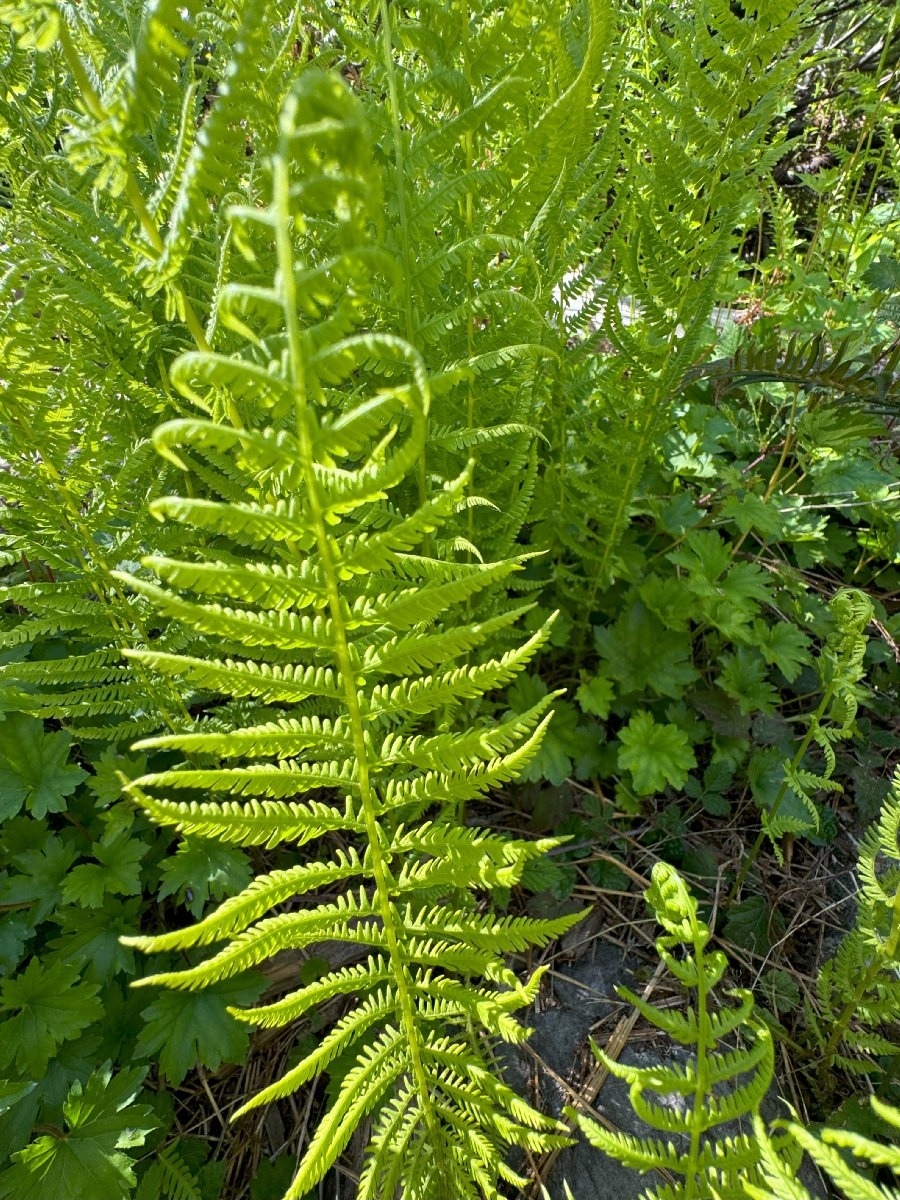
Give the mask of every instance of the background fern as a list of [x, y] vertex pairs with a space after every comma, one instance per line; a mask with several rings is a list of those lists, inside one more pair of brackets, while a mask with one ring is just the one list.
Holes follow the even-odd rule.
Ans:
[[761, 183], [782, 152], [780, 118], [804, 51], [800, 34], [811, 6], [785, 3], [747, 6], [739, 17], [725, 0], [682, 8], [642, 3], [637, 19], [621, 21], [624, 64], [612, 64], [601, 94], [599, 151], [608, 157], [600, 166], [606, 188], [605, 215], [585, 222], [582, 235], [571, 243], [560, 293], [569, 332], [583, 344], [557, 394], [563, 417], [552, 411], [554, 453], [539, 497], [549, 528], [541, 531], [564, 549], [555, 573], [572, 608], [589, 615], [599, 590], [629, 571], [620, 547], [647, 462], [658, 441], [685, 374], [711, 344], [710, 313], [735, 288], [735, 250], [760, 200]]
[[[512, 841], [473, 825], [469, 807], [524, 769], [547, 778], [537, 755], [559, 682], [581, 681], [576, 699], [558, 704], [555, 771], [617, 779], [616, 808], [656, 819], [654, 793], [685, 787], [712, 814], [743, 752], [705, 733], [684, 692], [699, 676], [742, 716], [774, 712], [776, 686], [799, 680], [786, 705], [808, 694], [811, 636], [828, 636], [824, 605], [801, 600], [813, 554], [732, 564], [747, 536], [782, 526], [769, 497], [797, 442], [797, 496], [820, 431], [830, 455], [885, 435], [884, 423], [826, 399], [835, 392], [890, 413], [894, 353], [886, 303], [873, 333], [852, 313], [863, 287], [890, 280], [896, 234], [874, 232], [879, 172], [900, 162], [891, 122], [857, 71], [858, 143], [815, 188], [839, 190], [844, 215], [867, 209], [845, 240], [823, 199], [807, 248], [800, 209], [774, 186], [793, 149], [784, 138], [824, 6], [568, 2], [547, 10], [531, 0], [456, 0], [448, 5], [239, 3], [228, 11], [169, 0], [73, 5], [30, 0], [0, 5], [0, 304], [2, 468], [0, 709], [16, 713], [4, 731], [68, 763], [48, 829], [33, 808], [14, 828], [15, 859], [0, 899], [27, 894], [22, 861], [56, 849], [72, 928], [17, 931], [14, 960], [46, 984], [40, 953], [111, 919], [109, 897], [146, 895], [147, 946], [165, 953], [156, 977], [179, 987], [259, 989], [228, 976], [274, 949], [339, 936], [360, 949], [354, 964], [238, 1017], [276, 1030], [324, 999], [358, 996], [339, 1025], [261, 1103], [331, 1066], [335, 1099], [291, 1192], [320, 1177], [356, 1123], [375, 1121], [364, 1195], [388, 1191], [403, 1174], [408, 1194], [497, 1195], [506, 1145], [554, 1146], [561, 1131], [499, 1084], [489, 1041], [524, 1036], [511, 1013], [535, 993], [504, 965], [504, 952], [542, 944], [568, 923], [495, 917], [489, 904], [524, 880], [573, 874], [534, 859], [556, 843]], [[714, 525], [648, 551], [633, 516], [652, 511], [673, 400], [695, 408], [698, 428], [736, 388], [740, 398], [714, 412], [734, 426], [727, 509], [700, 498], [693, 516]], [[836, 679], [784, 778], [804, 812], [756, 797], [773, 844], [832, 815], [813, 794], [835, 784], [834, 740], [853, 731], [865, 620], [862, 597], [833, 648]], [[775, 306], [772, 262], [748, 252], [752, 234], [773, 244], [807, 305], [832, 303], [851, 333], [780, 339], [714, 333], [709, 316], [753, 284]], [[717, 1167], [702, 1149], [720, 1104], [697, 1080], [739, 1061], [707, 1045], [692, 1083], [698, 1143], [686, 1152], [632, 1145], [629, 1155], [670, 1155], [706, 1187]], [[656, 669], [652, 630], [675, 641], [671, 678], [646, 682], [625, 653], [610, 676], [589, 674], [618, 639]], [[868, 1031], [841, 1020], [841, 1056], [890, 1057], [887, 1007], [873, 1000]], [[757, 506], [742, 508], [744, 476], [774, 429], [785, 449]], [[857, 941], [823, 981], [822, 1012], [849, 999], [841, 981], [865, 953]], [[172, 1149], [140, 1186], [191, 1190]], [[155, 836], [119, 797], [114, 771], [163, 830]], [[178, 899], [200, 923], [152, 939]], [[250, 847], [261, 878], [211, 913], [205, 904], [245, 885], [250, 862], [234, 845]], [[695, 958], [719, 970], [685, 898]], [[761, 403], [756, 387], [795, 387], [795, 404]], [[189, 865], [218, 857], [228, 869], [191, 885]], [[878, 548], [888, 565], [896, 538], [885, 505]], [[819, 300], [814, 267], [846, 263]], [[698, 629], [722, 675], [691, 656]], [[878, 563], [853, 578], [891, 592]], [[165, 1045], [158, 1015], [137, 1046]], [[651, 556], [670, 564], [671, 578], [642, 575]], [[766, 1033], [749, 1031], [751, 1050], [767, 1063]], [[889, 17], [880, 62], [887, 68], [897, 20]], [[100, 982], [80, 985], [89, 1022]], [[887, 656], [893, 618], [875, 607]], [[114, 919], [133, 932], [138, 900]], [[859, 198], [861, 164], [871, 171], [871, 196]], [[565, 661], [538, 660], [551, 638]], [[637, 1102], [655, 1113], [649, 1076]], [[144, 736], [133, 760], [120, 747]]]
[[[780, 1121], [777, 1126], [787, 1131], [797, 1147], [802, 1148], [846, 1200], [883, 1200], [900, 1194], [894, 1185], [873, 1180], [872, 1175], [880, 1169], [889, 1169], [895, 1177], [900, 1176], [900, 1156], [896, 1145], [886, 1144], [852, 1131], [827, 1127], [814, 1132], [795, 1121]], [[744, 1181], [743, 1192], [749, 1200], [809, 1200], [810, 1192], [797, 1177], [796, 1168], [784, 1154], [779, 1152], [759, 1118], [753, 1123], [760, 1150], [762, 1169], [760, 1181]], [[891, 1132], [900, 1126], [900, 1111], [872, 1097], [871, 1110]]]
[[895, 1075], [899, 1050], [893, 1030], [900, 1018], [900, 982], [897, 975], [900, 947], [900, 778], [896, 778], [877, 824], [871, 827], [860, 844], [858, 910], [853, 928], [842, 941], [835, 955], [824, 963], [817, 981], [817, 1007], [807, 1007], [807, 1018], [816, 1052], [816, 1071], [824, 1081], [836, 1067], [871, 1078], [890, 1078]]

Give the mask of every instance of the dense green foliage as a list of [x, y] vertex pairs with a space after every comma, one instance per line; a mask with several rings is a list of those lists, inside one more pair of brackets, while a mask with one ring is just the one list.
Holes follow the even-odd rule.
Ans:
[[[872, 1084], [897, 1103], [898, 795], [892, 794], [900, 638], [896, 392], [900, 217], [897, 207], [896, 10], [869, 0], [850, 15], [813, 0], [658, 4], [650, 0], [457, 0], [444, 4], [164, 0], [88, 4], [0, 1], [0, 1196], [15, 1200], [238, 1200], [313, 1194], [353, 1137], [366, 1143], [361, 1197], [498, 1197], [526, 1184], [525, 1162], [566, 1142], [566, 1130], [504, 1084], [496, 1050], [528, 1035], [514, 1014], [535, 1000], [543, 972], [510, 957], [547, 944], [580, 919], [572, 885], [586, 841], [605, 851], [586, 868], [595, 886], [618, 886], [634, 828], [658, 863], [648, 897], [667, 933], [658, 948], [694, 1006], [665, 1012], [626, 992], [649, 1022], [695, 1051], [692, 1067], [620, 1072], [650, 1127], [688, 1137], [686, 1150], [587, 1128], [598, 1146], [638, 1167], [667, 1166], [685, 1178], [659, 1196], [805, 1194], [792, 1173], [804, 1148], [851, 1198], [870, 1194], [837, 1151], [889, 1167], [890, 1103], [856, 1124], [831, 1099]], [[861, 846], [857, 922], [802, 1007], [778, 968], [719, 1008], [713, 998], [728, 963], [675, 867], [719, 888], [723, 936], [749, 953], [768, 954], [783, 918], [765, 895], [798, 842], [826, 848], [846, 825], [873, 823]], [[247, 1057], [252, 1029], [304, 1036], [227, 1115], [234, 1119], [328, 1076], [326, 1103], [309, 1103], [296, 1171], [292, 1146], [251, 1185], [186, 1131], [178, 1098], [194, 1081], [219, 1114], [207, 1074]], [[803, 1050], [802, 1078], [834, 1126], [817, 1135], [795, 1121], [767, 1132], [758, 1113], [779, 1037]], [[745, 1114], [757, 1123], [715, 1152], [709, 1130]], [[492, 825], [490, 799], [504, 788], [518, 830]], [[644, 1093], [690, 1096], [690, 1113], [662, 1108]], [[741, 826], [740, 862], [722, 852], [724, 832]], [[742, 1077], [727, 1102], [714, 1086]]]

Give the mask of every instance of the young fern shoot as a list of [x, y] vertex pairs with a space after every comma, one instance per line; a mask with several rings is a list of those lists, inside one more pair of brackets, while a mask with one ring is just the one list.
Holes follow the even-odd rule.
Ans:
[[[684, 1011], [659, 1009], [626, 988], [616, 989], [649, 1022], [679, 1044], [692, 1048], [692, 1056], [684, 1065], [674, 1062], [641, 1068], [619, 1063], [595, 1048], [595, 1054], [611, 1073], [629, 1083], [631, 1104], [636, 1114], [652, 1129], [681, 1138], [679, 1143], [609, 1131], [588, 1118], [573, 1112], [593, 1146], [640, 1172], [662, 1167], [683, 1177], [683, 1181], [646, 1191], [643, 1200], [706, 1200], [737, 1195], [741, 1179], [753, 1178], [759, 1152], [749, 1131], [722, 1137], [719, 1126], [756, 1112], [772, 1081], [774, 1070], [774, 1049], [768, 1028], [752, 1019], [753, 997], [745, 988], [726, 992], [736, 1003], [718, 1008], [713, 1004], [713, 990], [720, 983], [728, 964], [724, 953], [707, 949], [711, 935], [708, 926], [698, 917], [697, 903], [675, 869], [660, 861], [653, 867], [651, 886], [644, 895], [666, 933], [656, 943], [660, 957], [678, 981], [695, 995], [694, 1003]], [[738, 1032], [745, 1041], [739, 1049], [724, 1048], [719, 1043]]]
[[[820, 668], [824, 690], [819, 706], [809, 718], [807, 730], [793, 759], [785, 761], [783, 782], [770, 808], [762, 813], [762, 827], [744, 862], [730, 893], [729, 902], [737, 896], [767, 837], [771, 842], [777, 858], [782, 861], [780, 840], [784, 835], [818, 829], [819, 817], [814, 795], [817, 790], [839, 792], [843, 789], [832, 777], [836, 767], [835, 743], [853, 737], [858, 703], [856, 688], [864, 674], [863, 662], [867, 643], [865, 630], [874, 617], [874, 609], [868, 597], [858, 589], [844, 588], [836, 593], [829, 605], [834, 621], [834, 627], [826, 642], [820, 661]], [[821, 752], [825, 765], [818, 773], [805, 765], [806, 754], [814, 743]]]
[[[265, 1027], [287, 1026], [326, 998], [345, 996], [349, 1011], [312, 1052], [233, 1115], [285, 1096], [342, 1057], [351, 1063], [299, 1166], [285, 1200], [297, 1200], [318, 1184], [365, 1117], [373, 1120], [368, 1159], [360, 1180], [359, 1197], [453, 1198], [498, 1197], [497, 1179], [525, 1183], [504, 1161], [509, 1144], [538, 1152], [565, 1142], [561, 1125], [536, 1111], [496, 1077], [486, 1053], [490, 1038], [519, 1042], [527, 1033], [511, 1014], [535, 996], [540, 971], [523, 984], [503, 962], [504, 953], [546, 943], [578, 920], [498, 917], [477, 901], [479, 891], [517, 883], [527, 862], [557, 841], [523, 842], [454, 822], [457, 806], [514, 777], [539, 747], [552, 697], [502, 723], [449, 722], [462, 705], [515, 678], [545, 641], [546, 628], [496, 659], [479, 650], [496, 631], [510, 628], [523, 610], [508, 603], [478, 622], [466, 616], [466, 599], [512, 575], [522, 560], [446, 562], [421, 550], [425, 537], [452, 518], [463, 498], [468, 471], [419, 503], [411, 480], [423, 447], [430, 383], [418, 351], [392, 332], [362, 331], [373, 274], [356, 281], [355, 264], [391, 270], [390, 257], [370, 240], [378, 215], [380, 179], [361, 105], [339, 78], [308, 70], [285, 103], [266, 207], [239, 207], [230, 214], [233, 240], [256, 269], [274, 244], [271, 282], [232, 283], [222, 290], [220, 321], [246, 338], [242, 352], [185, 354], [172, 372], [173, 383], [212, 417], [168, 422], [155, 433], [158, 450], [175, 463], [197, 465], [214, 496], [162, 498], [155, 513], [198, 531], [196, 559], [146, 559], [159, 580], [128, 578], [151, 606], [191, 631], [190, 655], [138, 648], [131, 656], [197, 694], [230, 697], [216, 718], [140, 744], [186, 754], [188, 761], [135, 781], [129, 792], [154, 820], [189, 833], [247, 846], [320, 841], [315, 856], [257, 879], [191, 928], [130, 942], [151, 953], [217, 945], [214, 955], [186, 969], [162, 971], [145, 982], [198, 990], [282, 952], [336, 939], [359, 947], [359, 959], [256, 1009], [234, 1010], [238, 1019]], [[325, 886], [338, 897], [319, 904], [313, 894]]]

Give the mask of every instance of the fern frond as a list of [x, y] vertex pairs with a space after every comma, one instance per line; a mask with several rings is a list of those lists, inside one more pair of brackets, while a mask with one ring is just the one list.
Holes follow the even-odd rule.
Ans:
[[[349, 1006], [343, 1018], [299, 1064], [238, 1111], [285, 1096], [345, 1053], [352, 1062], [310, 1143], [287, 1196], [295, 1200], [321, 1179], [366, 1114], [374, 1120], [372, 1181], [386, 1177], [388, 1156], [404, 1154], [406, 1195], [420, 1196], [435, 1171], [459, 1184], [458, 1195], [497, 1195], [496, 1180], [518, 1178], [503, 1162], [507, 1143], [539, 1150], [561, 1143], [562, 1129], [494, 1080], [485, 1052], [492, 1039], [519, 1042], [526, 1034], [512, 1014], [533, 999], [541, 975], [521, 984], [501, 956], [545, 944], [573, 925], [575, 914], [547, 920], [493, 914], [475, 899], [520, 879], [526, 863], [557, 842], [528, 844], [450, 823], [463, 802], [510, 778], [536, 753], [549, 717], [546, 702], [497, 726], [482, 718], [454, 733], [446, 718], [516, 677], [546, 642], [548, 627], [500, 655], [491, 645], [528, 608], [504, 603], [490, 616], [472, 617], [459, 609], [480, 592], [499, 589], [530, 555], [468, 561], [440, 556], [434, 534], [457, 520], [474, 469], [467, 465], [444, 486], [421, 485], [430, 378], [418, 344], [364, 324], [365, 301], [332, 285], [358, 262], [374, 226], [381, 183], [371, 136], [356, 98], [331, 74], [305, 70], [283, 109], [276, 151], [265, 171], [265, 202], [230, 213], [232, 236], [250, 277], [222, 290], [222, 324], [241, 339], [231, 353], [193, 351], [169, 372], [174, 386], [207, 414], [163, 423], [153, 440], [168, 462], [197, 475], [200, 494], [157, 502], [155, 516], [199, 531], [196, 554], [146, 556], [143, 565], [163, 582], [133, 579], [139, 603], [168, 617], [183, 647], [143, 639], [127, 659], [200, 697], [205, 693], [263, 703], [231, 733], [214, 718], [185, 721], [149, 740], [153, 747], [207, 758], [175, 764], [128, 784], [129, 794], [152, 819], [185, 832], [246, 845], [304, 844], [338, 831], [350, 849], [263, 876], [188, 929], [131, 942], [147, 952], [219, 944], [209, 959], [149, 977], [154, 983], [194, 990], [231, 977], [283, 950], [336, 939], [367, 949], [365, 965], [337, 970], [271, 1004], [238, 1013], [242, 1021], [272, 1027], [286, 1024], [323, 999], [344, 996]], [[185, 251], [188, 211], [214, 180], [188, 164], [159, 273], [168, 271]], [[529, 438], [526, 422], [510, 421], [509, 438]], [[456, 1026], [468, 1034], [463, 1050], [446, 1032]], [[323, 887], [337, 898], [315, 899]]]
[[[900, 1151], [896, 1145], [887, 1145], [853, 1131], [827, 1127], [813, 1131], [794, 1121], [775, 1122], [776, 1128], [786, 1131], [790, 1139], [789, 1147], [806, 1153], [834, 1185], [840, 1187], [847, 1200], [890, 1200], [896, 1193], [896, 1187], [878, 1183], [856, 1166], [854, 1159], [860, 1160], [862, 1168], [880, 1167], [888, 1169], [900, 1180]], [[797, 1178], [797, 1155], [788, 1156], [783, 1145], [777, 1148], [760, 1118], [756, 1116], [753, 1126], [762, 1157], [762, 1171], [760, 1181], [744, 1181], [743, 1192], [750, 1200], [779, 1200], [811, 1200], [810, 1193]], [[873, 1097], [871, 1103], [874, 1112], [887, 1124], [898, 1125], [900, 1112]]]
[[[621, 988], [621, 994], [655, 1025], [693, 1048], [691, 1056], [684, 1065], [676, 1062], [639, 1067], [614, 1061], [595, 1047], [593, 1052], [610, 1072], [629, 1083], [631, 1107], [646, 1125], [661, 1132], [682, 1135], [677, 1143], [609, 1131], [581, 1114], [572, 1113], [594, 1145], [616, 1159], [641, 1171], [663, 1167], [684, 1176], [684, 1181], [649, 1191], [645, 1200], [686, 1198], [735, 1194], [741, 1180], [754, 1180], [759, 1159], [757, 1141], [747, 1133], [723, 1138], [720, 1126], [758, 1112], [774, 1075], [774, 1048], [768, 1028], [752, 1019], [752, 994], [744, 991], [731, 992], [739, 1004], [712, 1014], [710, 1004], [712, 990], [720, 981], [726, 965], [721, 954], [706, 952], [711, 931], [698, 917], [697, 903], [676, 871], [663, 862], [654, 864], [651, 886], [644, 895], [667, 934], [656, 942], [661, 957], [684, 985], [696, 993], [694, 1005], [678, 1019]], [[744, 1043], [737, 1048], [719, 1045], [721, 1037], [737, 1032]], [[682, 950], [683, 958], [675, 959], [673, 949]]]
[[896, 776], [877, 823], [869, 829], [860, 844], [858, 909], [854, 925], [833, 956], [822, 965], [817, 981], [816, 1008], [806, 1007], [811, 1036], [819, 1049], [818, 1070], [822, 1078], [836, 1065], [871, 1075], [892, 1070], [891, 1063], [900, 1060], [900, 1045], [894, 1031], [900, 1016], [900, 849], [897, 838], [900, 827], [900, 775]]

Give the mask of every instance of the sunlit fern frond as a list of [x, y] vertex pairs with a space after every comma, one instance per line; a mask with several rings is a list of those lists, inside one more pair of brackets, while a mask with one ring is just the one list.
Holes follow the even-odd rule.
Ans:
[[[191, 653], [171, 652], [148, 641], [128, 658], [177, 685], [189, 706], [211, 695], [246, 699], [260, 714], [257, 723], [220, 731], [202, 719], [141, 745], [186, 753], [186, 760], [132, 782], [130, 794], [156, 822], [241, 845], [318, 844], [318, 856], [260, 878], [190, 929], [131, 942], [149, 951], [215, 944], [215, 953], [194, 967], [153, 975], [153, 982], [194, 989], [241, 972], [283, 950], [338, 939], [358, 946], [365, 963], [337, 970], [273, 1003], [235, 1015], [265, 1027], [287, 1025], [324, 996], [346, 996], [348, 1012], [303, 1061], [244, 1105], [240, 1113], [302, 1086], [341, 1055], [351, 1063], [287, 1193], [294, 1200], [321, 1180], [365, 1115], [374, 1130], [360, 1195], [375, 1197], [394, 1179], [406, 1197], [498, 1196], [497, 1180], [519, 1178], [504, 1162], [509, 1144], [540, 1151], [564, 1143], [561, 1126], [537, 1112], [496, 1079], [486, 1051], [491, 1039], [517, 1043], [526, 1035], [512, 1013], [532, 1000], [541, 973], [522, 984], [502, 956], [544, 943], [572, 925], [572, 916], [544, 920], [495, 915], [483, 901], [491, 889], [517, 884], [527, 863], [556, 842], [528, 843], [458, 825], [459, 807], [514, 777], [536, 752], [549, 718], [547, 701], [500, 724], [452, 719], [465, 705], [515, 677], [543, 645], [546, 630], [496, 656], [491, 639], [523, 611], [510, 600], [487, 620], [466, 617], [466, 600], [520, 570], [517, 558], [482, 563], [438, 557], [427, 549], [432, 534], [451, 519], [470, 482], [471, 468], [420, 498], [403, 487], [425, 449], [430, 380], [419, 352], [393, 333], [348, 331], [344, 323], [366, 311], [366, 293], [318, 296], [315, 305], [299, 305], [299, 287], [312, 268], [303, 255], [305, 227], [325, 228], [338, 258], [360, 259], [379, 203], [380, 175], [361, 106], [342, 82], [321, 72], [306, 72], [286, 103], [265, 208], [235, 210], [236, 240], [251, 254], [256, 225], [276, 242], [277, 266], [269, 285], [231, 283], [228, 303], [249, 334], [243, 354], [190, 353], [171, 372], [174, 385], [211, 415], [168, 422], [155, 433], [157, 448], [174, 464], [205, 464], [242, 498], [174, 496], [153, 506], [160, 519], [202, 535], [196, 557], [149, 557], [150, 573], [128, 577], [139, 604], [192, 632]], [[349, 848], [335, 852], [327, 834], [340, 834]], [[338, 898], [316, 900], [322, 888]]]

